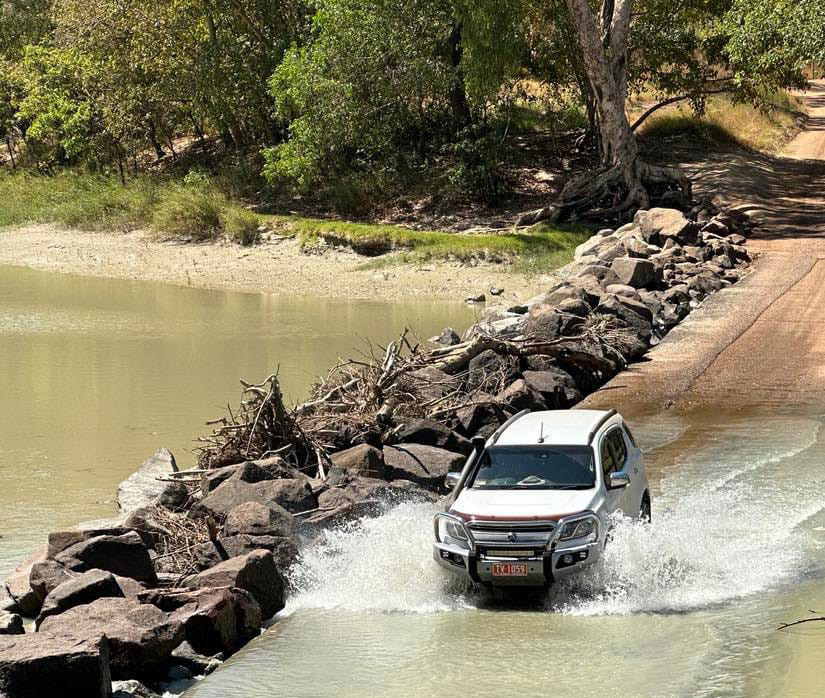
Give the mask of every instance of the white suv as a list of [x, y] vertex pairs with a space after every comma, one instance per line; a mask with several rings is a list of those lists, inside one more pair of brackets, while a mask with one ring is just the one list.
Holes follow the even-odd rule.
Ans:
[[542, 586], [575, 573], [599, 560], [614, 513], [650, 520], [650, 495], [642, 455], [626, 423], [616, 411], [570, 410], [531, 412], [525, 410], [504, 423], [486, 442], [481, 437], [473, 440], [475, 447], [461, 473], [449, 473], [445, 484], [453, 489], [445, 511], [435, 515], [434, 558], [441, 566], [473, 582], [496, 586]]

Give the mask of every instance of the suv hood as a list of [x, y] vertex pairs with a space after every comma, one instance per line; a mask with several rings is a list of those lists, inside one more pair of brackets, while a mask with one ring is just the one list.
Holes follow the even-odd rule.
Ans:
[[590, 509], [595, 510], [599, 492], [595, 488], [587, 490], [502, 490], [464, 489], [450, 508], [451, 512], [467, 518], [513, 520], [534, 519], [556, 519]]

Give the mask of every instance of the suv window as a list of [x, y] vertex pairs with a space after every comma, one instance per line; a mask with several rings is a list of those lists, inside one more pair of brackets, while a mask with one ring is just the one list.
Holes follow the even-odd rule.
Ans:
[[616, 428], [609, 433], [606, 440], [608, 441], [611, 450], [612, 450], [617, 470], [623, 469], [627, 456], [627, 449], [620, 428]]
[[595, 467], [593, 450], [587, 446], [542, 445], [494, 446], [486, 449], [468, 487], [476, 489], [589, 489], [595, 485]]
[[608, 474], [616, 469], [615, 461], [612, 450], [609, 447], [609, 435], [603, 438], [601, 446], [601, 459], [604, 478], [606, 483], [608, 482]]

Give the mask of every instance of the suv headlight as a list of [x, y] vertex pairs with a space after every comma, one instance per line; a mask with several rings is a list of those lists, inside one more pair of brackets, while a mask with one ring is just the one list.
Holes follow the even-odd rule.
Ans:
[[586, 518], [575, 521], [572, 521], [564, 524], [560, 534], [559, 539], [563, 541], [582, 538], [587, 538], [589, 542], [596, 541], [598, 533], [598, 524], [594, 518]]
[[452, 543], [469, 549], [469, 537], [465, 528], [462, 523], [448, 516], [437, 516], [436, 521], [436, 536], [439, 542], [444, 543]]

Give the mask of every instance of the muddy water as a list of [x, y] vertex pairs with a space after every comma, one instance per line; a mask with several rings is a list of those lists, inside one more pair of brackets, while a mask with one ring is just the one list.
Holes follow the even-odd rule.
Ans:
[[809, 608], [825, 612], [825, 433], [821, 414], [772, 414], [755, 409], [745, 412], [641, 415], [633, 426], [646, 451], [654, 486], [653, 525], [620, 524], [602, 565], [588, 576], [537, 599], [525, 601], [464, 593], [452, 587], [430, 558], [430, 507], [406, 505], [329, 537], [306, 553], [292, 581], [296, 588], [286, 610], [268, 631], [186, 695], [196, 698], [286, 696], [386, 697], [473, 696], [819, 696], [825, 694], [821, 658], [825, 649], [825, 624], [808, 624], [788, 632], [776, 632], [779, 622], [805, 617]]
[[316, 376], [335, 363], [338, 357], [367, 349], [362, 337], [386, 342], [407, 324], [426, 338], [450, 323], [460, 331], [473, 320], [473, 312], [462, 303], [354, 301], [203, 291], [152, 283], [68, 276], [0, 266], [0, 577], [4, 577], [18, 559], [43, 541], [46, 531], [114, 513], [113, 495], [116, 485], [160, 445], [172, 449], [183, 467], [192, 464], [191, 439], [204, 430], [203, 421], [220, 415], [227, 400], [237, 402], [240, 378], [261, 380], [279, 367], [285, 393], [298, 400]]

